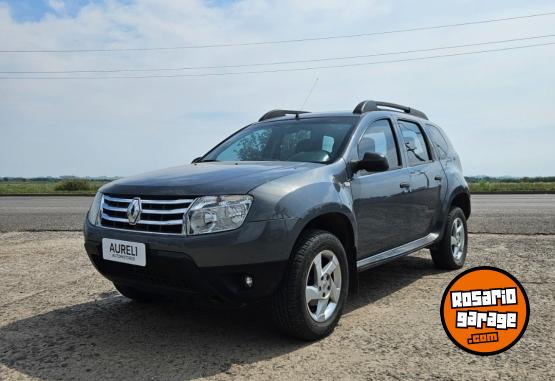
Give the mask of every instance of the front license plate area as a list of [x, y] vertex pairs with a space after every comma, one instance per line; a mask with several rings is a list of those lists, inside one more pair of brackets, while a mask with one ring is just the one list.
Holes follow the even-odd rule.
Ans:
[[102, 253], [103, 259], [138, 266], [146, 266], [146, 249], [145, 244], [141, 243], [111, 239], [102, 239]]

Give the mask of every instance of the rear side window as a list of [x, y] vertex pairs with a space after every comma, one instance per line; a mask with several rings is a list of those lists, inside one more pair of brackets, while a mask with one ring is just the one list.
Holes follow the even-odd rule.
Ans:
[[366, 130], [358, 144], [358, 150], [359, 160], [363, 157], [366, 152], [372, 152], [384, 155], [388, 160], [390, 168], [395, 168], [400, 166], [400, 161], [398, 151], [391, 124], [389, 120], [384, 119], [373, 122]]
[[448, 156], [449, 146], [443, 135], [437, 127], [428, 124], [426, 125], [429, 137], [436, 148], [440, 159], [446, 159]]
[[406, 121], [399, 121], [399, 124], [408, 158], [408, 164], [412, 166], [424, 163], [430, 161], [430, 154], [422, 130], [418, 124]]

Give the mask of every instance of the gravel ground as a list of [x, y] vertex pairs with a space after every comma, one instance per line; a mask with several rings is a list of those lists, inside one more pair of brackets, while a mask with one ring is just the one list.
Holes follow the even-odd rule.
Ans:
[[71, 379], [88, 380], [183, 380], [200, 378], [213, 379], [384, 379], [440, 379], [553, 380], [555, 375], [552, 364], [555, 351], [553, 324], [555, 236], [472, 234], [466, 268], [481, 265], [491, 265], [510, 270], [524, 285], [531, 301], [531, 317], [527, 331], [519, 343], [505, 353], [490, 357], [473, 356], [462, 351], [449, 341], [441, 326], [438, 310], [443, 289], [458, 272], [442, 272], [434, 269], [427, 251], [422, 251], [397, 261], [361, 274], [360, 293], [350, 299], [340, 324], [331, 336], [319, 342], [308, 344], [281, 336], [266, 322], [264, 310], [258, 306], [236, 309], [205, 305], [197, 301], [168, 301], [154, 305], [137, 305], [118, 295], [109, 282], [97, 274], [85, 255], [80, 232], [13, 232], [0, 235], [0, 380], [36, 379], [45, 380]]

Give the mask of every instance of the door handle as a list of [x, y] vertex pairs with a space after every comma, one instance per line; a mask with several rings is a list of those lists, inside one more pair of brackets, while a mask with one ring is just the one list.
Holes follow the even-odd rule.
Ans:
[[408, 189], [410, 187], [410, 183], [408, 182], [401, 182], [400, 185], [401, 188], [406, 188]]
[[435, 180], [440, 181], [442, 180], [442, 176], [441, 176], [438, 175], [434, 177]]

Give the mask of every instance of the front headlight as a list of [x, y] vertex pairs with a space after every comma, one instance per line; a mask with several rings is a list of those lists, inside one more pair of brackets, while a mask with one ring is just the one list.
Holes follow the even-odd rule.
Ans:
[[239, 228], [243, 223], [247, 215], [253, 200], [252, 196], [246, 195], [232, 195], [228, 196], [211, 196], [201, 197], [196, 200], [190, 208], [186, 215], [186, 220], [185, 227], [187, 235], [195, 235], [211, 233], [231, 230]]
[[102, 198], [102, 193], [98, 192], [97, 192], [89, 210], [88, 215], [88, 220], [90, 224], [95, 225], [99, 225], [100, 223], [100, 210]]

